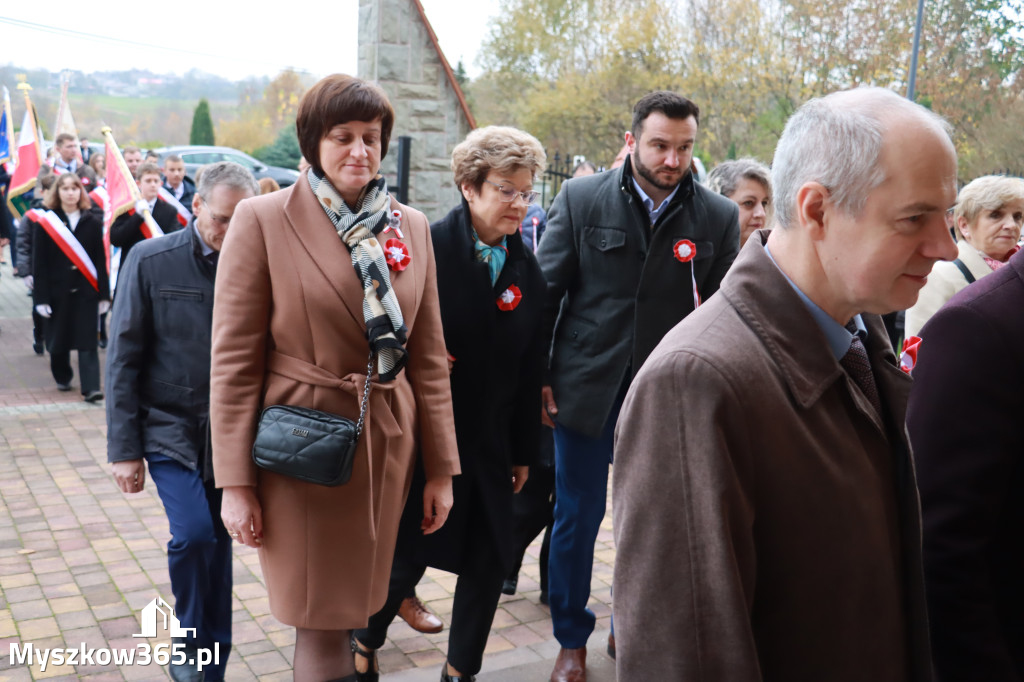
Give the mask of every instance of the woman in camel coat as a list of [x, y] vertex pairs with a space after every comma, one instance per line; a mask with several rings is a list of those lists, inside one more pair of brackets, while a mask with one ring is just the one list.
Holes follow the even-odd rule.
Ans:
[[[384, 604], [398, 524], [418, 452], [427, 477], [422, 528], [430, 533], [442, 526], [452, 503], [451, 477], [459, 472], [446, 355], [438, 302], [434, 260], [427, 220], [421, 213], [391, 200], [378, 170], [386, 151], [394, 114], [382, 90], [350, 76], [333, 75], [314, 86], [300, 102], [297, 126], [301, 148], [312, 167], [291, 188], [241, 203], [236, 210], [220, 258], [214, 308], [211, 383], [211, 421], [216, 484], [224, 489], [223, 516], [226, 528], [244, 544], [258, 548], [274, 617], [296, 627], [295, 680], [350, 680], [349, 630], [362, 626]], [[260, 410], [273, 404], [308, 407], [357, 420], [370, 350], [364, 310], [364, 296], [370, 307], [397, 301], [401, 317], [383, 316], [391, 342], [379, 340], [369, 408], [349, 482], [338, 487], [324, 487], [257, 469], [250, 457]], [[375, 248], [394, 297], [384, 296], [381, 272], [367, 269], [358, 275], [352, 253], [372, 255]], [[364, 290], [365, 272], [371, 272], [374, 285]]]

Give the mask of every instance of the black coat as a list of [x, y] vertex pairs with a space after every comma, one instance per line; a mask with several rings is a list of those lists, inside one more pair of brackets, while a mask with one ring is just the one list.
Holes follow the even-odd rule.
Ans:
[[121, 268], [110, 324], [106, 368], [108, 439], [108, 461], [140, 459], [147, 453], [159, 452], [195, 470], [207, 448], [211, 335], [215, 268], [204, 260], [199, 239], [192, 228], [140, 244]]
[[[187, 177], [183, 177], [182, 182], [184, 189], [182, 196], [178, 201], [188, 210], [192, 212], [192, 203], [196, 188], [192, 180]], [[174, 190], [165, 181], [162, 187], [174, 196]]]
[[956, 294], [923, 327], [906, 420], [916, 463], [923, 522], [923, 553], [928, 612], [937, 680], [1024, 680], [1024, 432], [1019, 424], [1024, 407], [1024, 319], [1019, 312], [1024, 304], [1024, 251], [1013, 256], [1008, 264]]
[[[60, 353], [72, 350], [96, 350], [98, 340], [98, 305], [100, 300], [109, 300], [110, 296], [104, 246], [102, 221], [91, 211], [83, 210], [74, 234], [96, 267], [98, 290], [93, 288], [86, 278], [65, 254], [42, 226], [32, 221], [32, 272], [34, 276], [33, 305], [49, 304], [54, 312], [46, 325], [46, 346], [51, 353]], [[53, 211], [68, 226], [67, 215], [59, 208]]]
[[[120, 263], [126, 263], [128, 255], [132, 247], [145, 239], [141, 229], [143, 219], [142, 215], [137, 215], [133, 208], [117, 217], [110, 228], [110, 242], [112, 246], [121, 247]], [[152, 212], [152, 217], [166, 235], [181, 229], [176, 209], [166, 202], [158, 198]]]
[[[514, 555], [512, 469], [514, 465], [532, 466], [537, 458], [540, 435], [540, 395], [544, 358], [541, 329], [545, 284], [534, 255], [525, 248], [518, 232], [507, 238], [508, 257], [495, 285], [491, 285], [488, 265], [475, 260], [468, 206], [464, 203], [431, 225], [445, 342], [449, 353], [455, 357], [451, 378], [455, 423], [462, 475], [454, 478], [454, 505], [447, 522], [440, 531], [424, 538], [425, 563], [445, 570], [460, 573], [464, 554], [483, 542], [493, 543], [507, 571], [511, 569]], [[497, 298], [513, 283], [521, 292], [521, 300], [512, 311], [498, 309]], [[422, 496], [411, 493], [407, 514], [416, 524], [422, 517]]]
[[673, 198], [652, 228], [648, 214], [634, 188], [630, 158], [620, 168], [566, 181], [549, 210], [546, 230], [536, 253], [548, 286], [544, 331], [551, 344], [549, 379], [557, 404], [559, 423], [591, 437], [599, 436], [624, 382], [631, 380], [663, 336], [694, 309], [690, 262], [681, 262], [674, 257], [674, 245], [685, 238], [696, 245], [692, 268], [702, 300], [712, 297], [739, 251], [738, 205], [695, 182], [689, 173], [684, 176]]

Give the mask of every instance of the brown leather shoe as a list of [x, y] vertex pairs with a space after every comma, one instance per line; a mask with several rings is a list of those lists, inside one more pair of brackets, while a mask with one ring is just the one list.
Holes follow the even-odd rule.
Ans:
[[610, 633], [608, 637], [607, 650], [608, 655], [614, 660], [616, 657], [616, 649], [614, 633]]
[[441, 632], [444, 626], [441, 620], [427, 609], [425, 605], [415, 595], [402, 601], [399, 611], [399, 616], [411, 627], [419, 632], [431, 634]]
[[550, 678], [550, 682], [586, 682], [586, 647], [574, 649], [561, 648]]

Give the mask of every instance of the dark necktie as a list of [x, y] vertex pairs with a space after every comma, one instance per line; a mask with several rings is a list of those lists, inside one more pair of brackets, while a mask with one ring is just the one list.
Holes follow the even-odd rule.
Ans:
[[849, 349], [840, 361], [841, 365], [860, 388], [874, 408], [878, 415], [882, 416], [881, 403], [876, 384], [873, 375], [869, 358], [865, 347], [852, 320], [846, 327], [853, 335], [853, 339]]
[[216, 269], [219, 257], [219, 251], [214, 251], [205, 257], [207, 263], [211, 265], [215, 269]]

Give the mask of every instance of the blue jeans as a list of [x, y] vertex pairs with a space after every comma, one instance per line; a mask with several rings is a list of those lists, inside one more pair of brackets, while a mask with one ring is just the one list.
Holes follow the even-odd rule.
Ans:
[[597, 620], [587, 605], [590, 596], [595, 542], [605, 513], [609, 466], [612, 462], [614, 429], [622, 403], [621, 394], [616, 401], [599, 437], [592, 438], [557, 423], [554, 431], [555, 449], [555, 480], [556, 498], [549, 559], [549, 601], [555, 637], [563, 648], [584, 648]]
[[212, 649], [214, 643], [220, 643], [220, 665], [205, 668], [205, 679], [210, 682], [224, 679], [224, 670], [231, 647], [232, 603], [232, 542], [220, 518], [222, 491], [215, 488], [212, 482], [204, 484], [200, 471], [191, 469], [162, 454], [150, 453], [145, 456], [151, 478], [165, 507], [172, 537], [168, 545], [168, 567], [175, 604], [175, 614], [184, 628], [196, 628], [196, 647]]

